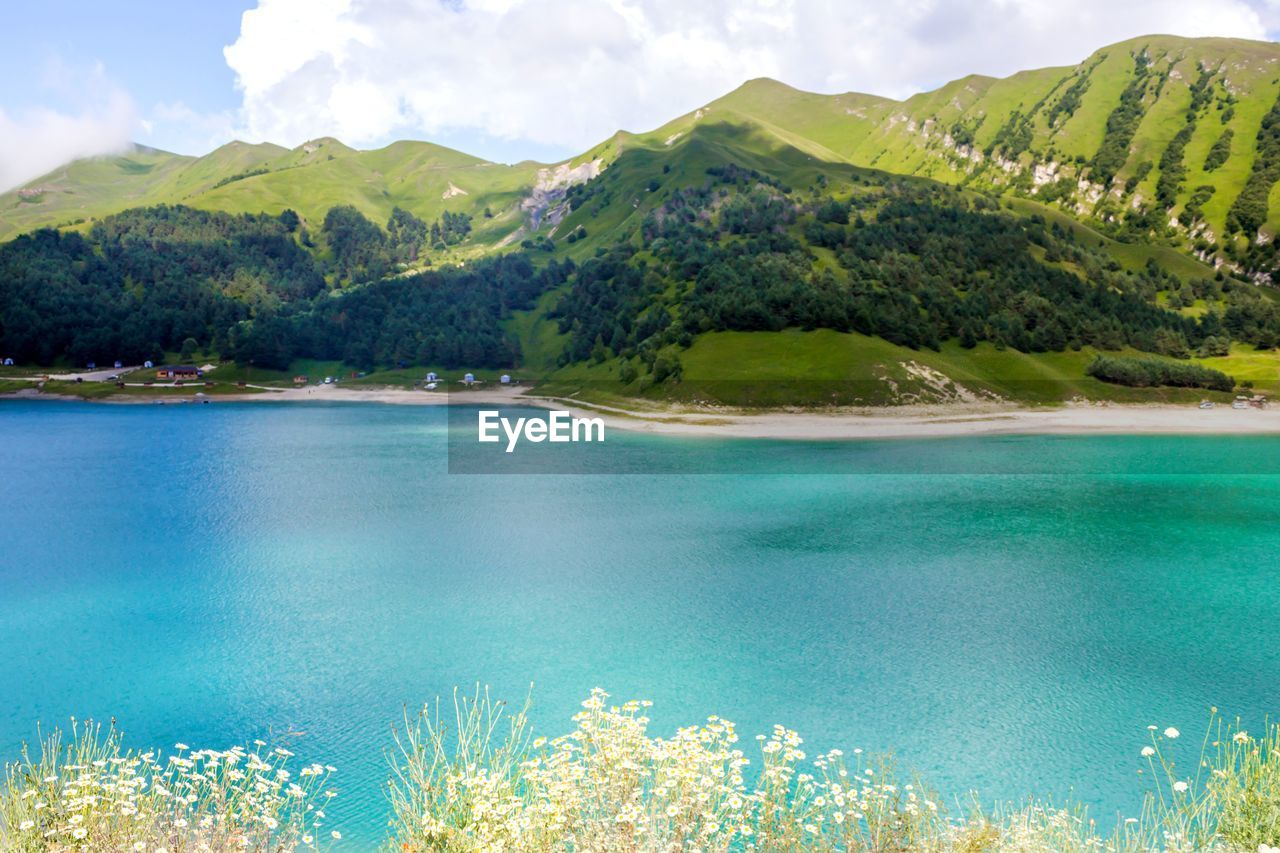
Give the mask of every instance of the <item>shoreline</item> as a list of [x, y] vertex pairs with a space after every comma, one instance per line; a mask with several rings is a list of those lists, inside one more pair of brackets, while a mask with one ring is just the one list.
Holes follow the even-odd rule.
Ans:
[[[1280, 408], [1237, 410], [1223, 404], [1207, 411], [1191, 405], [1149, 404], [1071, 404], [1035, 408], [993, 404], [965, 404], [899, 407], [876, 409], [769, 411], [652, 409], [644, 410], [538, 394], [534, 388], [512, 387], [436, 393], [390, 388], [361, 390], [324, 385], [247, 394], [220, 394], [200, 398], [201, 402], [368, 403], [395, 405], [516, 405], [565, 410], [578, 417], [601, 417], [609, 429], [667, 435], [802, 440], [838, 440], [946, 437], [985, 435], [1280, 435]], [[116, 395], [96, 400], [27, 390], [0, 395], [0, 400], [62, 400], [127, 405], [190, 405], [195, 396], [151, 397]]]

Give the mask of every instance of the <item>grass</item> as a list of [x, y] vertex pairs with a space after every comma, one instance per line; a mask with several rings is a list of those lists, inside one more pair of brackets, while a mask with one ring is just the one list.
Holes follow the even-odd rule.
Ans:
[[[1111, 830], [1103, 832], [1083, 807], [1036, 801], [984, 809], [977, 794], [947, 797], [888, 756], [836, 749], [812, 752], [798, 732], [779, 725], [742, 746], [735, 723], [715, 716], [662, 736], [649, 732], [648, 701], [613, 703], [602, 689], [593, 690], [565, 734], [539, 737], [529, 726], [528, 705], [512, 708], [478, 690], [424, 707], [394, 729], [386, 791], [392, 816], [383, 848], [389, 851], [705, 850], [960, 851], [1266, 851], [1280, 843], [1280, 726], [1271, 723], [1256, 735], [1212, 712], [1203, 739], [1185, 739], [1175, 726], [1135, 732], [1132, 755], [1147, 789], [1143, 800]], [[129, 750], [117, 729], [72, 721], [67, 739], [56, 732], [6, 766], [0, 790], [0, 845], [6, 850], [311, 850], [329, 846], [342, 837], [325, 816], [333, 767], [316, 763], [290, 768], [293, 752], [261, 742], [225, 750]]]
[[[1236, 101], [1230, 121], [1223, 125], [1216, 101], [1201, 118], [1186, 151], [1187, 176], [1178, 200], [1184, 203], [1196, 186], [1210, 183], [1218, 190], [1203, 208], [1210, 227], [1219, 235], [1230, 204], [1248, 177], [1257, 129], [1280, 87], [1272, 66], [1277, 57], [1275, 45], [1238, 40], [1145, 36], [1102, 49], [1076, 66], [1025, 71], [1000, 80], [972, 75], [901, 101], [860, 94], [822, 95], [800, 91], [772, 79], [752, 80], [704, 107], [642, 134], [619, 133], [568, 161], [576, 164], [598, 157], [621, 172], [616, 180], [621, 199], [596, 219], [580, 208], [558, 232], [586, 224], [593, 236], [575, 249], [576, 257], [595, 248], [604, 235], [649, 207], [645, 183], [661, 174], [661, 183], [701, 180], [705, 158], [715, 157], [713, 140], [688, 144], [713, 125], [734, 127], [747, 142], [732, 157], [802, 187], [819, 172], [859, 166], [1004, 192], [1010, 188], [1009, 176], [987, 158], [967, 161], [942, 141], [957, 123], [974, 131], [978, 149], [991, 144], [1014, 112], [1031, 113], [1032, 138], [1023, 162], [1089, 160], [1099, 147], [1108, 118], [1133, 72], [1132, 52], [1148, 50], [1159, 72], [1177, 72], [1146, 110], [1120, 178], [1124, 178], [1143, 160], [1154, 162], [1183, 123], [1188, 87], [1201, 66], [1226, 68]], [[432, 221], [446, 210], [471, 212], [476, 230], [470, 242], [450, 256], [469, 257], [488, 252], [523, 223], [518, 207], [537, 179], [540, 164], [497, 165], [429, 142], [401, 141], [376, 150], [358, 151], [328, 137], [291, 150], [268, 144], [230, 143], [198, 159], [145, 149], [123, 157], [77, 161], [34, 182], [47, 192], [24, 200], [14, 192], [0, 194], [0, 239], [36, 227], [99, 217], [128, 207], [159, 203], [180, 203], [232, 212], [277, 212], [290, 206], [314, 228], [333, 204], [352, 204], [376, 221], [383, 222], [396, 205]], [[1044, 116], [1076, 72], [1089, 68], [1089, 84], [1075, 113], [1050, 129]], [[1204, 155], [1225, 126], [1235, 131], [1231, 156], [1218, 170], [1203, 172]], [[1149, 199], [1158, 168], [1141, 183], [1137, 191]], [[1163, 247], [1116, 250], [1120, 257]], [[644, 153], [625, 164], [623, 154]], [[1194, 265], [1187, 255], [1163, 246]]]
[[[165, 399], [194, 398], [197, 393], [212, 396], [253, 393], [269, 393], [259, 389], [238, 387], [235, 383], [215, 382], [211, 385], [195, 382], [177, 386], [165, 384], [148, 386], [138, 385], [126, 385], [123, 389], [110, 382], [80, 382], [51, 380], [38, 385], [29, 381], [21, 384], [0, 382], [0, 393], [8, 393], [25, 388], [38, 388], [44, 394], [79, 398], [85, 400], [104, 400], [116, 398]], [[8, 384], [18, 386], [10, 388]]]
[[333, 768], [312, 764], [295, 771], [288, 766], [292, 753], [282, 748], [268, 750], [263, 743], [220, 751], [194, 750], [178, 743], [172, 752], [127, 750], [117, 729], [73, 721], [66, 741], [59, 732], [40, 740], [35, 755], [25, 747], [19, 760], [7, 766], [0, 790], [0, 846], [9, 851], [295, 850], [316, 848], [322, 830], [328, 838], [340, 838], [340, 832], [326, 829], [323, 808], [332, 793], [324, 788]]
[[1195, 359], [1198, 363], [1234, 376], [1238, 382], [1251, 381], [1256, 390], [1272, 394], [1280, 394], [1280, 353], [1275, 350], [1258, 350], [1249, 345], [1234, 343], [1227, 356]]
[[[639, 382], [624, 386], [619, 380], [620, 362], [572, 365], [551, 375], [543, 388], [546, 392], [611, 403], [628, 396], [753, 407], [856, 405], [874, 406], [1002, 399], [1029, 405], [1054, 405], [1077, 399], [1131, 403], [1193, 403], [1203, 398], [1226, 401], [1231, 395], [1173, 388], [1141, 389], [1112, 386], [1084, 374], [1097, 352], [1091, 348], [1057, 353], [1024, 353], [983, 343], [969, 350], [952, 341], [944, 342], [939, 352], [908, 349], [875, 337], [824, 330], [804, 331], [793, 329], [780, 332], [717, 332], [700, 335], [689, 349], [676, 352], [684, 368], [680, 383], [645, 389]], [[1229, 358], [1196, 360], [1243, 380], [1252, 379], [1260, 391], [1280, 386], [1280, 353], [1254, 352], [1240, 346]], [[1118, 355], [1152, 357], [1132, 349]]]
[[31, 381], [12, 379], [0, 378], [0, 394], [10, 394], [36, 388], [36, 383]]
[[1099, 834], [1083, 807], [1040, 804], [982, 810], [977, 796], [954, 800], [953, 807], [915, 774], [901, 771], [891, 758], [835, 749], [810, 755], [799, 734], [782, 726], [756, 738], [758, 754], [749, 757], [732, 722], [713, 716], [664, 738], [648, 734], [647, 702], [608, 703], [608, 694], [597, 688], [574, 717], [575, 729], [554, 739], [533, 736], [526, 708], [510, 710], [483, 693], [454, 698], [453, 709], [427, 706], [397, 734], [390, 794], [393, 812], [391, 848], [407, 851], [496, 849], [811, 850], [897, 851], [1258, 850], [1280, 842], [1280, 728], [1271, 724], [1259, 738], [1213, 715], [1200, 745], [1180, 743], [1178, 729], [1150, 727], [1145, 745], [1137, 738], [1134, 751], [1150, 787], [1141, 808], [1108, 835]]
[[[1073, 400], [1190, 404], [1204, 398], [1226, 402], [1231, 394], [1172, 388], [1138, 389], [1107, 384], [1084, 374], [1097, 352], [1093, 348], [1055, 353], [1023, 353], [984, 342], [968, 350], [949, 340], [938, 351], [907, 349], [879, 338], [829, 330], [766, 332], [719, 332], [700, 335], [688, 350], [671, 349], [684, 366], [681, 382], [654, 386], [620, 382], [620, 360], [554, 367], [560, 339], [555, 322], [545, 318], [546, 304], [517, 315], [508, 326], [521, 340], [528, 355], [523, 368], [466, 370], [414, 365], [403, 368], [380, 368], [352, 377], [358, 370], [337, 361], [297, 360], [286, 371], [223, 364], [205, 374], [210, 387], [199, 384], [114, 387], [114, 383], [46, 381], [43, 391], [97, 401], [117, 396], [168, 398], [265, 392], [253, 387], [292, 388], [295, 375], [308, 375], [313, 384], [333, 375], [347, 388], [419, 388], [428, 371], [439, 374], [442, 389], [457, 393], [463, 373], [473, 372], [481, 387], [493, 387], [504, 373], [523, 383], [537, 383], [540, 391], [590, 402], [644, 405], [648, 402], [706, 403], [762, 408], [902, 405], [1005, 400], [1024, 405], [1055, 405]], [[1280, 352], [1233, 343], [1229, 356], [1191, 360], [1225, 373], [1265, 394], [1280, 395]], [[0, 394], [36, 387], [35, 382], [0, 376]], [[1152, 358], [1151, 354], [1126, 349], [1112, 355]], [[12, 368], [14, 376], [32, 374], [31, 368]]]

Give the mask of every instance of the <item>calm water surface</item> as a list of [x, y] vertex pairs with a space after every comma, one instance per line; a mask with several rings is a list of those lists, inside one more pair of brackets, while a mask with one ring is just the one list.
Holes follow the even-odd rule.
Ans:
[[1138, 753], [1150, 723], [1200, 734], [1212, 704], [1253, 723], [1280, 708], [1280, 569], [1280, 440], [1271, 438], [1037, 437], [800, 444], [609, 435], [610, 475], [480, 476], [447, 473], [446, 415], [438, 408], [349, 405], [114, 406], [0, 402], [0, 750], [9, 758], [37, 729], [71, 717], [117, 718], [134, 744], [221, 746], [292, 730], [299, 758], [338, 765], [335, 823], [359, 847], [380, 836], [388, 729], [405, 707], [480, 681], [516, 701], [534, 684], [536, 725], [559, 734], [585, 694], [599, 684], [620, 698], [651, 698], [658, 733], [715, 713], [736, 720], [746, 738], [780, 721], [800, 730], [811, 748], [891, 750], [951, 795], [975, 787], [985, 799], [1075, 795], [1105, 816], [1139, 807]]

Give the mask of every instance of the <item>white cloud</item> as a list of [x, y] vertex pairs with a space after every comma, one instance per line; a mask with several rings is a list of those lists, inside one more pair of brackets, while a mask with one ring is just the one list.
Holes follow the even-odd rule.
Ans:
[[28, 182], [74, 159], [123, 151], [129, 148], [134, 132], [139, 126], [138, 116], [131, 98], [108, 80], [100, 65], [83, 72], [71, 68], [54, 59], [46, 69], [41, 82], [44, 88], [56, 92], [73, 92], [76, 103], [70, 111], [43, 107], [10, 114], [0, 107], [0, 192]]
[[826, 92], [857, 90], [900, 98], [972, 72], [1005, 75], [1020, 69], [1076, 63], [1100, 46], [1148, 32], [1264, 38], [1277, 0], [1072, 0], [897, 0], [544, 0], [260, 0], [257, 8], [243, 14], [240, 37], [223, 51], [243, 96], [240, 133], [291, 145], [327, 133], [354, 144], [378, 143], [396, 134], [430, 135], [460, 130], [582, 150], [621, 128], [645, 130], [719, 96], [751, 77], [772, 76], [798, 87]]
[[233, 111], [213, 112], [202, 112], [191, 108], [183, 101], [156, 103], [140, 123], [140, 141], [180, 153], [202, 155], [234, 138], [237, 132], [236, 117]]

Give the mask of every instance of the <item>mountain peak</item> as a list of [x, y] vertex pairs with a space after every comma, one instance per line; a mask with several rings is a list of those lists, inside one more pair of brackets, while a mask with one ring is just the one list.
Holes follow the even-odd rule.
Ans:
[[351, 148], [334, 137], [324, 136], [307, 141], [291, 150], [302, 152], [306, 154], [313, 153], [322, 149], [328, 149], [332, 154], [335, 150], [344, 153], [354, 153], [356, 149]]

